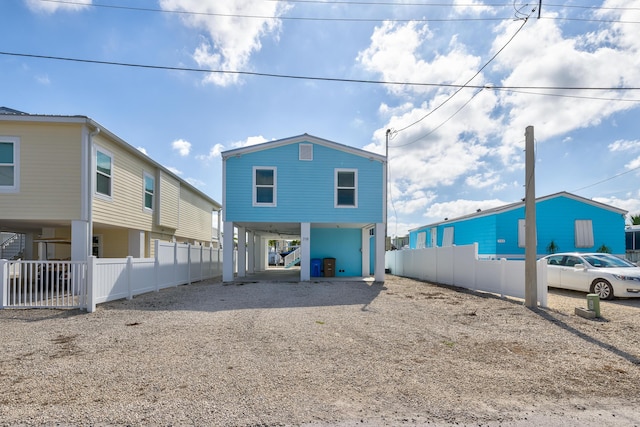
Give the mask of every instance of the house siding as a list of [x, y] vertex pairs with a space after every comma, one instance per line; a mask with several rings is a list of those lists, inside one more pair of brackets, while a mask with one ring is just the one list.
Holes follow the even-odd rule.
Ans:
[[0, 211], [0, 218], [20, 218], [26, 220], [39, 220], [44, 218], [58, 220], [72, 218], [76, 219], [81, 217], [81, 186], [80, 179], [82, 126], [67, 124], [29, 124], [0, 122], [0, 135], [18, 137], [20, 141], [20, 187], [17, 193], [0, 193], [2, 204]]
[[185, 237], [189, 239], [196, 239], [204, 241], [211, 241], [212, 235], [212, 213], [214, 206], [201, 199], [197, 195], [183, 187], [180, 192], [180, 220], [178, 229], [176, 231], [176, 235], [180, 237]]
[[[104, 149], [112, 154], [112, 195], [111, 200], [106, 200], [98, 195], [94, 195], [94, 211], [93, 218], [94, 222], [102, 223], [140, 230], [151, 230], [154, 215], [144, 210], [143, 199], [143, 172], [156, 169], [141, 159], [134, 156], [120, 146], [104, 138], [99, 137], [94, 140], [96, 147]], [[90, 172], [95, 175], [95, 169]]]
[[160, 178], [157, 184], [158, 192], [157, 209], [159, 210], [158, 215], [158, 223], [159, 227], [165, 227], [173, 229], [177, 229], [179, 226], [180, 210], [179, 212], [180, 198], [180, 182], [164, 172], [160, 172]]
[[[383, 199], [383, 165], [379, 162], [357, 155], [307, 141], [301, 143], [313, 145], [313, 160], [309, 161], [299, 160], [299, 143], [294, 143], [265, 150], [243, 154], [238, 157], [230, 157], [226, 159], [225, 217], [238, 221], [254, 221], [258, 218], [265, 222], [309, 222], [314, 223], [359, 222], [383, 222], [383, 207], [380, 203]], [[253, 166], [277, 167], [277, 207], [252, 207], [253, 175]], [[336, 169], [357, 169], [357, 208], [338, 208], [334, 207], [335, 174]]]
[[[558, 247], [558, 251], [565, 252], [578, 251], [582, 252], [595, 251], [604, 244], [615, 254], [624, 254], [624, 215], [617, 211], [568, 196], [563, 195], [536, 202], [537, 246], [536, 251], [539, 256], [547, 254], [547, 247], [552, 240]], [[520, 258], [524, 257], [525, 248], [518, 245], [518, 221], [525, 218], [525, 209], [523, 205], [504, 211], [446, 222], [419, 228], [410, 232], [410, 248], [417, 248], [417, 235], [436, 226], [438, 234], [438, 245], [441, 246], [443, 232], [446, 227], [454, 227], [454, 244], [463, 245], [478, 243], [478, 254], [483, 255]], [[594, 244], [591, 248], [576, 248], [575, 243], [575, 220], [592, 220]]]

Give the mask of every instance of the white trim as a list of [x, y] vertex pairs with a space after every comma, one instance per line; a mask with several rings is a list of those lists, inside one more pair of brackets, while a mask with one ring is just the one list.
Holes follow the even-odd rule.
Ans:
[[[156, 193], [157, 195], [156, 186], [156, 177], [152, 174], [146, 171], [143, 171], [143, 178], [142, 182], [143, 186], [143, 192], [142, 199], [143, 211], [147, 213], [151, 213], [155, 210], [156, 202]], [[147, 193], [146, 180], [147, 177], [153, 180], [153, 186], [151, 194], [152, 199], [151, 202], [151, 207], [146, 207], [146, 197]]]
[[223, 160], [233, 156], [241, 156], [248, 153], [251, 153], [278, 147], [303, 142], [307, 142], [327, 147], [356, 155], [362, 157], [383, 162], [386, 160], [385, 156], [331, 141], [307, 134], [297, 136], [283, 139], [230, 150], [221, 152], [221, 156]]
[[13, 144], [13, 185], [9, 186], [4, 186], [0, 185], [0, 193], [18, 193], [20, 190], [20, 137], [2, 136], [0, 138], [0, 142], [4, 142], [8, 143]]
[[[334, 208], [358, 208], [358, 169], [342, 168], [334, 168]], [[338, 189], [350, 189], [353, 188], [354, 192], [354, 205], [338, 205]], [[354, 187], [338, 187], [338, 174], [342, 172], [352, 172], [354, 175]]]
[[[277, 167], [269, 166], [254, 166], [252, 170], [252, 205], [255, 207], [277, 207]], [[261, 203], [257, 201], [257, 190], [258, 186], [256, 182], [256, 172], [259, 170], [271, 170], [273, 173], [273, 183], [272, 187], [273, 191], [273, 197], [271, 203]], [[263, 185], [263, 187], [271, 187], [269, 186]]]
[[[95, 185], [93, 189], [94, 195], [99, 198], [105, 200], [109, 201], [113, 201], [113, 192], [114, 170], [114, 158], [113, 154], [109, 151], [96, 144], [94, 150], [93, 157], [95, 161], [95, 167], [92, 173], [96, 177], [95, 181]], [[98, 192], [97, 173], [98, 175], [98, 163], [97, 158], [98, 152], [99, 152], [109, 157], [110, 161], [109, 190], [109, 195], [102, 193]]]

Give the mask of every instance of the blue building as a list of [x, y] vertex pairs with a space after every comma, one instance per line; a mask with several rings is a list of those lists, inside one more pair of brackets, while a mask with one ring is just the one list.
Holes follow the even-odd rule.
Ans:
[[[625, 218], [627, 211], [564, 192], [554, 194], [536, 199], [537, 253], [539, 257], [552, 252], [594, 252], [605, 246], [608, 251], [616, 255], [625, 256]], [[410, 230], [409, 237], [411, 249], [439, 246], [464, 245], [478, 243], [478, 255], [483, 258], [525, 259], [525, 203], [523, 201], [451, 219]]]
[[238, 236], [238, 276], [243, 277], [248, 273], [264, 270], [268, 267], [267, 242], [273, 239], [300, 239], [299, 261], [300, 265], [300, 280], [310, 280], [317, 260], [335, 259], [334, 276], [368, 276], [373, 273], [376, 281], [384, 281], [385, 224], [386, 218], [386, 157], [305, 134], [293, 137], [223, 152], [223, 213], [224, 229], [223, 252], [224, 258], [223, 281], [232, 281], [234, 272], [232, 263], [234, 228]]

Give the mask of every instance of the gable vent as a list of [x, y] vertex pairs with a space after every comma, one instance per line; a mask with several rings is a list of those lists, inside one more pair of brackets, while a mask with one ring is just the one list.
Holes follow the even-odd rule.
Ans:
[[299, 144], [299, 160], [302, 160], [309, 161], [313, 160], [313, 145], [311, 144]]

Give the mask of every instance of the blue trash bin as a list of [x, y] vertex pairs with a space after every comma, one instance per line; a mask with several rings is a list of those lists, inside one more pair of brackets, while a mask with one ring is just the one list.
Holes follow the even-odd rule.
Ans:
[[321, 277], [322, 264], [322, 260], [320, 259], [311, 259], [311, 271], [310, 273], [311, 277]]

